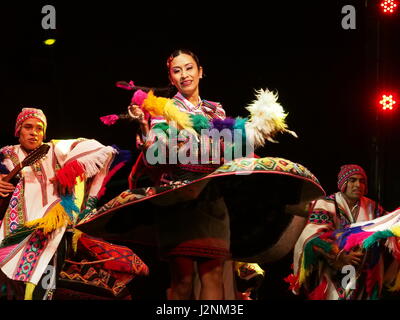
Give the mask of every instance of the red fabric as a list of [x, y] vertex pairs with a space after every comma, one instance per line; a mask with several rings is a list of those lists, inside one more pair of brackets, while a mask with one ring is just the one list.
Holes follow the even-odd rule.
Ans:
[[323, 279], [320, 283], [309, 295], [309, 300], [325, 300], [326, 298], [326, 291], [328, 283], [325, 277], [323, 277]]
[[366, 292], [369, 297], [373, 294], [373, 290], [378, 284], [379, 288], [379, 292], [381, 291], [382, 275], [380, 271], [381, 266], [379, 262], [378, 262], [372, 269], [364, 271], [368, 274], [366, 274]]
[[106, 190], [106, 186], [107, 184], [111, 179], [126, 163], [127, 162], [122, 162], [117, 165], [111, 170], [110, 171], [104, 180], [101, 189], [98, 194], [97, 197], [99, 199], [105, 194]]
[[289, 290], [291, 290], [298, 291], [300, 286], [299, 285], [298, 276], [297, 276], [293, 274], [288, 274], [290, 275], [285, 278], [284, 279], [285, 282], [289, 283]]
[[75, 160], [68, 163], [62, 168], [57, 172], [56, 176], [57, 180], [62, 186], [72, 188], [76, 183], [76, 179], [77, 177], [81, 177], [81, 179], [84, 179], [84, 166], [81, 164], [76, 160]]
[[95, 239], [84, 234], [79, 238], [79, 243], [87, 249], [97, 259], [101, 260], [112, 259], [104, 262], [104, 268], [108, 270], [132, 274], [137, 275], [147, 275], [149, 271], [147, 266], [133, 251], [126, 247], [113, 244], [97, 239]]
[[142, 176], [146, 174], [149, 176], [155, 185], [158, 185], [160, 181], [163, 171], [154, 167], [150, 168], [146, 165], [145, 161], [145, 157], [143, 152], [141, 152], [132, 168], [128, 181], [129, 183], [129, 188], [132, 190], [136, 188], [137, 186], [138, 179]]

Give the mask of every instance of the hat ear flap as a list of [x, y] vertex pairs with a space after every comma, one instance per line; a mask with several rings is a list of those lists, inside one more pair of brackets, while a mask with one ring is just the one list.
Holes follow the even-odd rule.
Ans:
[[340, 191], [343, 193], [345, 193], [347, 186], [347, 181], [349, 180], [346, 180], [341, 187]]

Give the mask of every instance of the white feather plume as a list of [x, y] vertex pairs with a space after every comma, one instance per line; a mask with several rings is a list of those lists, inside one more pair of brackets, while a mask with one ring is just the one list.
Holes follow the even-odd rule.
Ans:
[[277, 132], [286, 132], [296, 137], [298, 137], [296, 133], [287, 129], [287, 124], [284, 122], [287, 115], [278, 100], [278, 94], [275, 94], [267, 89], [256, 90], [256, 99], [249, 105], [245, 108], [250, 112], [250, 117], [246, 124], [246, 136], [253, 137], [254, 141], [253, 142], [255, 148], [265, 146], [265, 140], [277, 143], [273, 138]]

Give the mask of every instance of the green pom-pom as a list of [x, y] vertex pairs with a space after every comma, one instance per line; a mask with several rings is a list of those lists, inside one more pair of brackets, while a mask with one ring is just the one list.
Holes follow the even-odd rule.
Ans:
[[202, 129], [209, 129], [210, 127], [210, 123], [208, 119], [205, 116], [201, 115], [190, 115], [193, 125], [193, 129], [198, 133], [200, 134]]
[[168, 123], [164, 122], [160, 122], [162, 123], [159, 123], [153, 126], [152, 130], [160, 130], [164, 132], [168, 135], [168, 131], [169, 127]]

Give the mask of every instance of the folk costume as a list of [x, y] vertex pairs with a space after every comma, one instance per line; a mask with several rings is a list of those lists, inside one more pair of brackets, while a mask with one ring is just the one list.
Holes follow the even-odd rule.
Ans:
[[[90, 211], [95, 206], [98, 197], [104, 188], [104, 182], [117, 152], [113, 147], [105, 146], [95, 140], [81, 139], [53, 140], [48, 143], [49, 150], [45, 156], [29, 166], [23, 168], [0, 227], [0, 269], [7, 279], [27, 284], [25, 294], [25, 299], [32, 299], [32, 295], [36, 286], [42, 286], [42, 277], [46, 271], [47, 274], [49, 263], [60, 272], [63, 263], [56, 266], [57, 248], [64, 243], [66, 231], [73, 232], [75, 252], [83, 246], [90, 247], [89, 243], [99, 241], [73, 230], [73, 227], [81, 217], [83, 208]], [[0, 150], [1, 160], [1, 173], [6, 174], [25, 159], [27, 152], [18, 145], [4, 147]], [[47, 124], [45, 116], [40, 109], [32, 108], [24, 108], [17, 118], [15, 133], [17, 137], [22, 123], [27, 119], [32, 117], [41, 120], [46, 128]], [[128, 274], [134, 269], [128, 265], [132, 264], [134, 254], [129, 249], [124, 252], [126, 257], [132, 256], [124, 260], [127, 266], [122, 272], [124, 280], [119, 282], [119, 288], [114, 291], [117, 296], [133, 276]], [[70, 187], [75, 188], [74, 194], [67, 194], [62, 197], [59, 193], [60, 187]], [[101, 260], [111, 256], [96, 256], [96, 250], [91, 247], [92, 260]], [[52, 275], [53, 286], [48, 286], [53, 290], [58, 276], [58, 272]], [[51, 297], [50, 292], [46, 290], [47, 298]], [[72, 241], [72, 233], [68, 238]]]
[[318, 300], [339, 300], [372, 299], [378, 298], [381, 292], [383, 276], [383, 261], [381, 248], [377, 246], [366, 254], [356, 276], [357, 282], [342, 282], [347, 274], [338, 269], [318, 252], [318, 249], [337, 255], [344, 251], [345, 238], [350, 234], [347, 228], [360, 223], [364, 224], [385, 214], [383, 208], [374, 201], [366, 197], [362, 196], [354, 208], [350, 208], [343, 195], [348, 179], [355, 174], [361, 174], [367, 182], [366, 174], [362, 168], [356, 165], [344, 165], [338, 175], [338, 187], [341, 191], [322, 199], [316, 200], [312, 205], [312, 209], [307, 223], [295, 246], [293, 267], [295, 272], [285, 280], [291, 284], [290, 288], [296, 295], [303, 291], [309, 299]]
[[[175, 205], [168, 208], [168, 214], [163, 213], [157, 216], [157, 220], [160, 227], [159, 232], [160, 248], [162, 256], [178, 255], [225, 259], [229, 257], [229, 241], [230, 237], [229, 228], [229, 217], [226, 206], [218, 188], [208, 186], [203, 191], [199, 198], [195, 200]], [[179, 162], [175, 167], [163, 173], [160, 180], [161, 184], [167, 184], [177, 181], [190, 181], [204, 176], [214, 171], [219, 165], [188, 164], [181, 168]], [[220, 104], [204, 100], [199, 100], [199, 104], [196, 107], [179, 93], [172, 100], [177, 107], [183, 112], [193, 115], [197, 114], [204, 115], [209, 119], [225, 119], [225, 112]], [[152, 128], [156, 125], [160, 126], [164, 122], [154, 119], [152, 122]]]
[[[267, 222], [280, 218], [280, 211], [267, 220], [266, 203], [252, 202], [247, 209], [243, 208], [243, 201], [249, 197], [247, 190], [255, 190], [251, 187], [267, 178], [274, 182], [273, 192], [282, 194], [293, 189], [295, 195], [290, 199], [282, 200], [281, 196], [272, 196], [269, 201], [284, 206], [283, 202], [297, 203], [306, 199], [313, 200], [324, 193], [317, 179], [303, 166], [282, 158], [254, 158], [253, 150], [264, 145], [266, 140], [273, 141], [273, 137], [278, 133], [287, 132], [295, 136], [294, 132], [288, 130], [285, 121], [286, 116], [281, 105], [277, 101], [277, 95], [267, 90], [257, 91], [257, 99], [246, 108], [250, 113], [248, 118], [228, 118], [219, 104], [202, 100], [195, 107], [179, 93], [172, 99], [158, 97], [151, 91], [136, 90], [132, 99], [132, 104], [140, 106], [152, 119], [152, 131], [144, 143], [150, 142], [150, 148], [138, 158], [130, 177], [130, 190], [125, 191], [102, 207], [90, 213], [77, 225], [78, 229], [93, 235], [100, 235], [106, 238], [129, 237], [144, 219], [143, 215], [156, 217], [157, 224], [161, 226], [160, 241], [162, 252], [166, 257], [170, 255], [183, 255], [226, 259], [230, 256], [229, 249], [232, 238], [232, 211], [236, 215], [234, 231], [241, 234], [234, 247], [240, 249], [239, 258], [255, 254], [254, 248], [243, 240], [253, 234], [254, 224], [248, 213], [253, 211], [253, 206], [261, 206], [256, 211], [260, 216], [259, 234], [265, 238], [266, 233], [261, 231], [268, 223], [268, 228], [274, 228], [272, 241], [276, 241], [282, 226], [277, 228]], [[173, 163], [150, 163], [148, 154], [158, 156], [157, 152], [164, 152], [170, 161], [167, 142], [174, 129], [179, 133], [186, 132], [195, 142], [202, 141], [202, 130], [229, 131], [238, 138], [221, 146], [223, 156], [215, 160], [206, 157], [207, 162]], [[153, 176], [158, 183], [149, 188], [137, 188], [138, 175], [146, 173]], [[123, 116], [111, 115], [102, 118], [103, 123], [111, 125]], [[228, 211], [226, 200], [227, 195], [233, 204]], [[196, 153], [202, 146], [193, 152], [197, 161], [201, 152]], [[159, 143], [160, 149], [151, 150], [151, 146]], [[224, 154], [226, 150], [230, 151], [232, 161]], [[249, 140], [253, 141], [252, 148], [246, 148]], [[178, 148], [195, 145], [182, 143]], [[261, 245], [269, 247], [270, 243], [266, 241]], [[136, 216], [132, 211], [143, 212]], [[133, 204], [137, 209], [129, 209]], [[215, 143], [222, 143], [220, 139]]]

